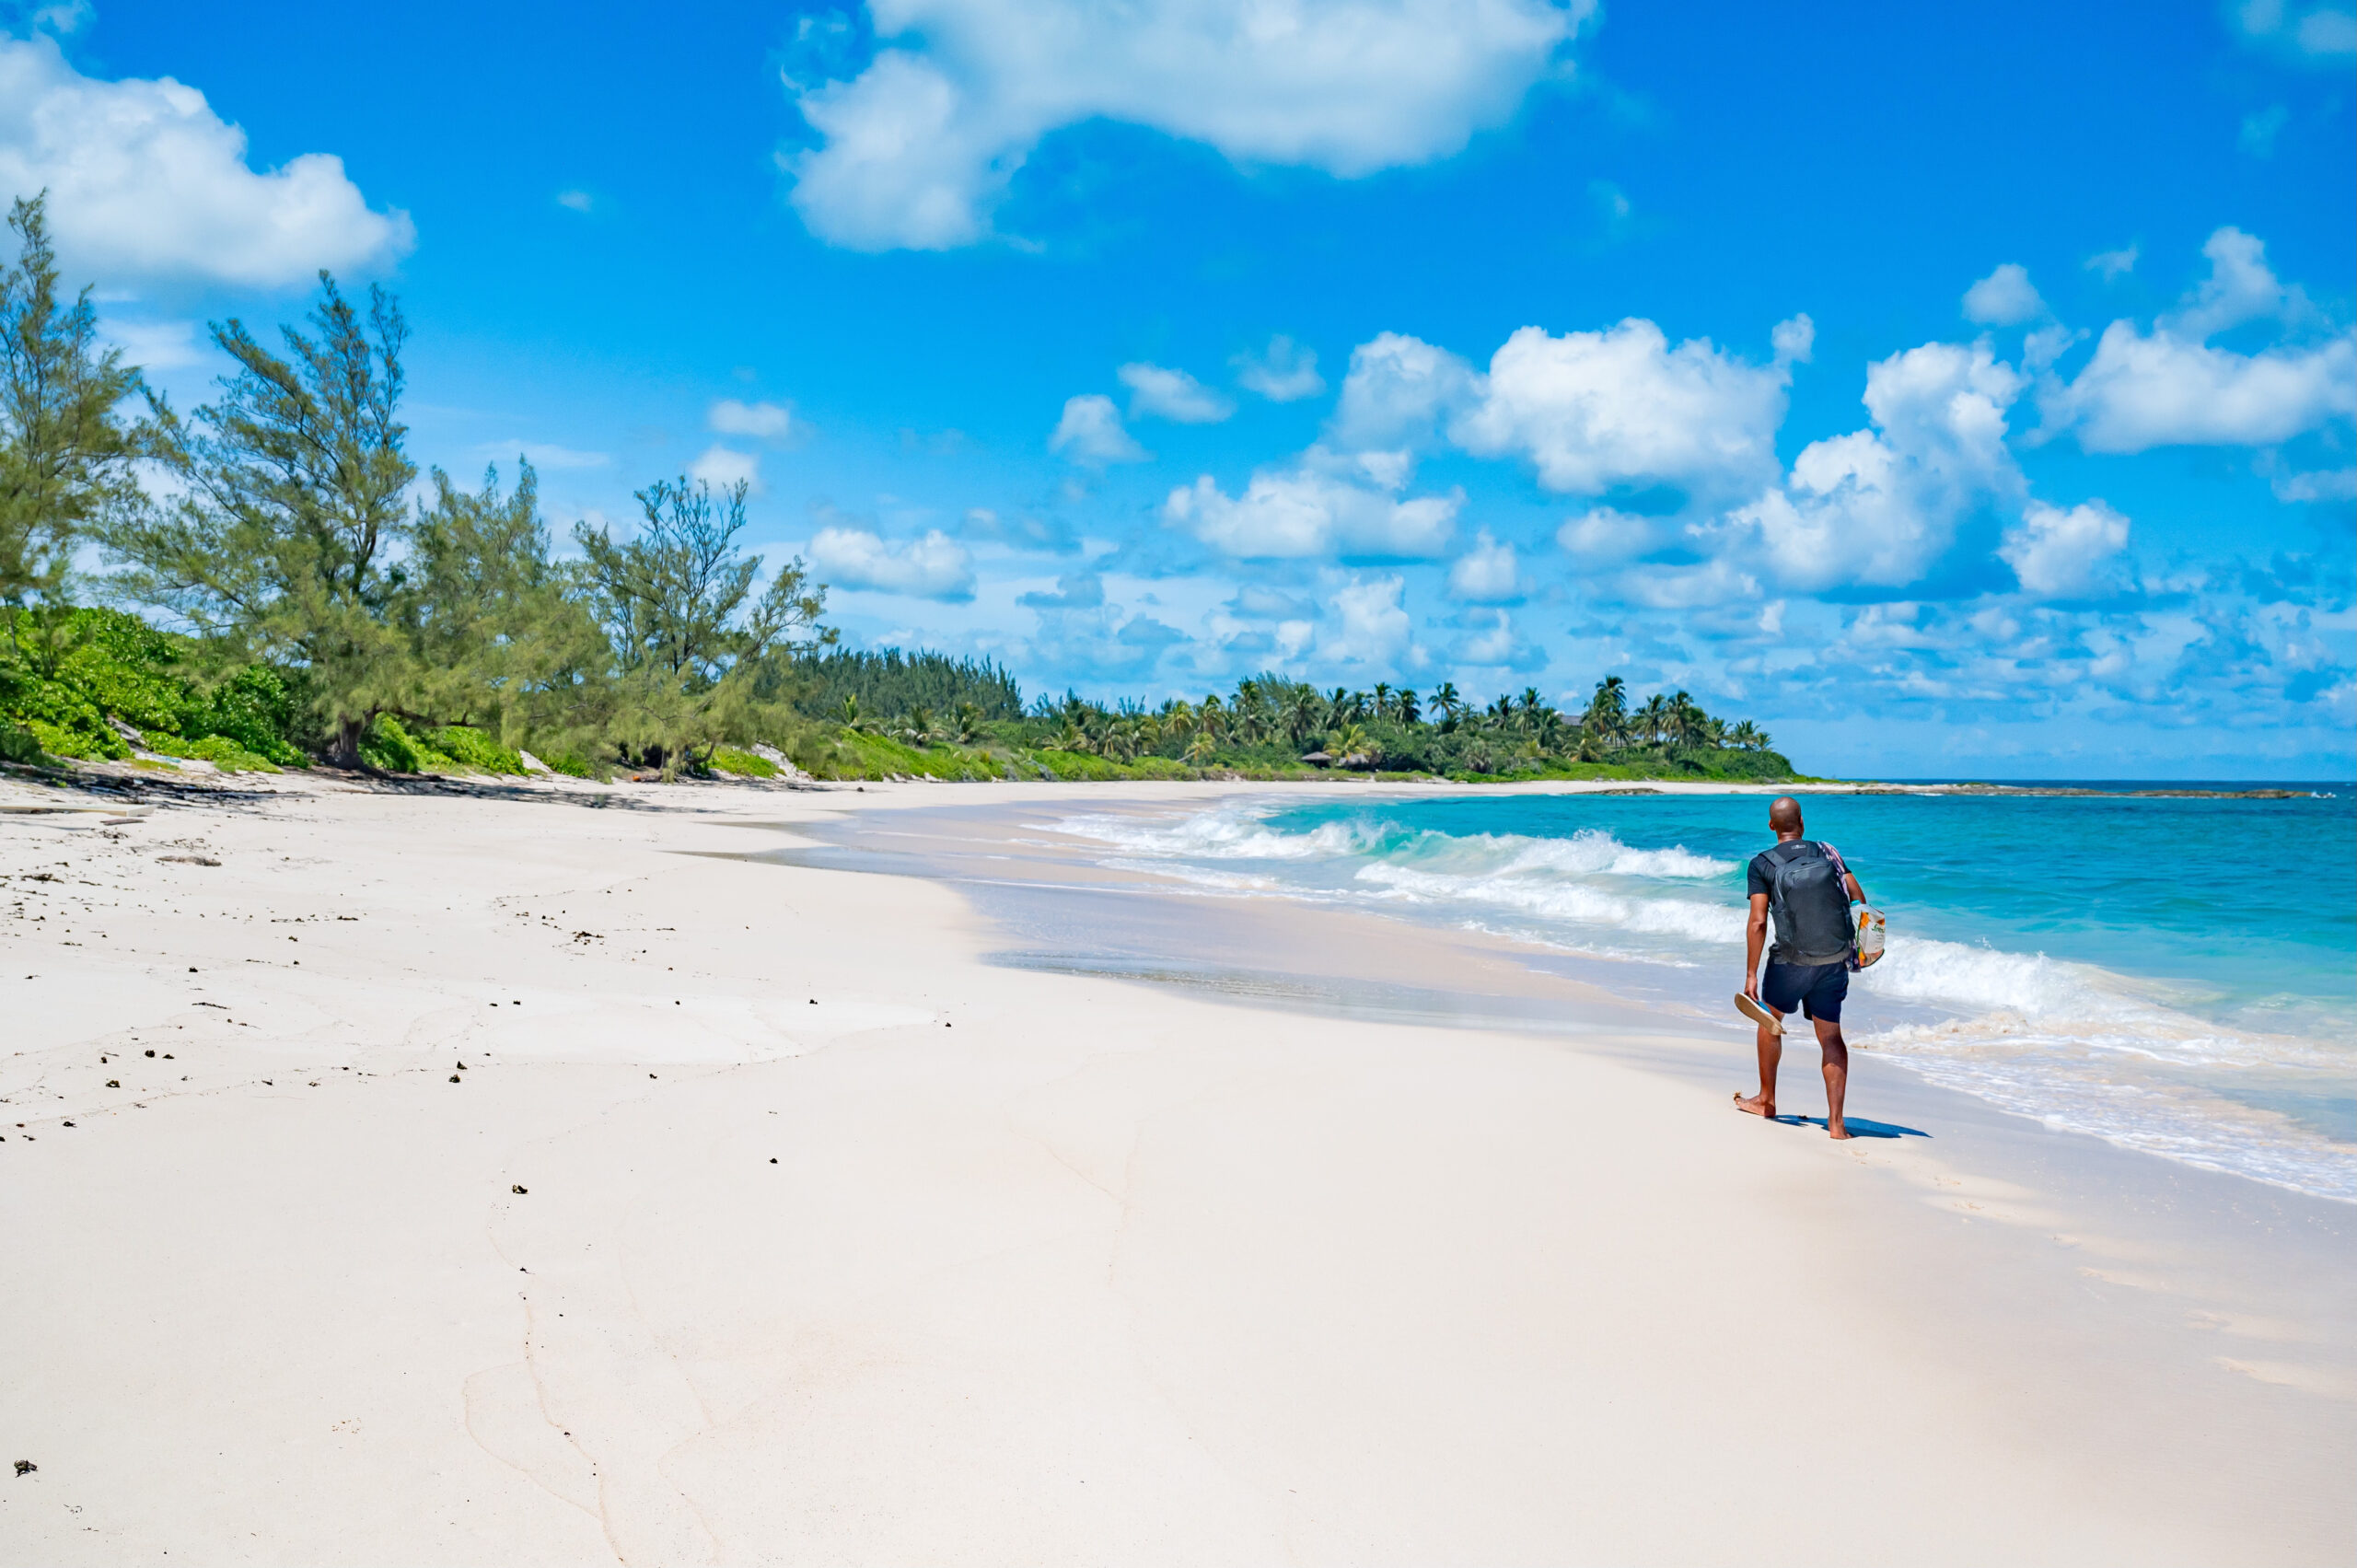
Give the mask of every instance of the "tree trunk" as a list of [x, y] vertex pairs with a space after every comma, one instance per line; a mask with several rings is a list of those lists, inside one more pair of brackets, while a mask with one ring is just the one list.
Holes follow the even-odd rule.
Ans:
[[368, 724], [367, 719], [347, 718], [339, 722], [331, 739], [328, 761], [333, 766], [349, 769], [357, 769], [362, 765], [359, 746]]

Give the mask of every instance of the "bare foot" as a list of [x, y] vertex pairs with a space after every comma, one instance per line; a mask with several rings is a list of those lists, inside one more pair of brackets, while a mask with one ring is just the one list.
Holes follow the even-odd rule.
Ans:
[[1735, 1108], [1747, 1113], [1773, 1120], [1776, 1115], [1775, 1104], [1771, 1098], [1759, 1095], [1747, 1098], [1739, 1096], [1733, 1097]]
[[1828, 1123], [1828, 1132], [1830, 1138], [1840, 1140], [1847, 1140], [1855, 1136], [1847, 1131], [1845, 1124], [1840, 1121], [1832, 1121]]

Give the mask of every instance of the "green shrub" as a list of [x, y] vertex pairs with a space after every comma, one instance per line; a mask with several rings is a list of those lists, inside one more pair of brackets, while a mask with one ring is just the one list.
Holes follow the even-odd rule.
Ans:
[[1126, 776], [1121, 770], [1110, 761], [1092, 754], [1044, 748], [1031, 754], [1031, 760], [1060, 782], [1112, 781]]
[[753, 753], [732, 748], [721, 747], [715, 749], [709, 759], [709, 767], [735, 775], [761, 778], [775, 778], [781, 771], [775, 764]]
[[412, 736], [396, 717], [379, 714], [359, 744], [359, 752], [364, 764], [383, 772], [411, 773], [445, 771], [456, 765], [448, 759]]
[[195, 703], [180, 669], [185, 642], [121, 611], [92, 608], [75, 610], [66, 620], [64, 638], [71, 646], [56, 663], [56, 682], [71, 688], [100, 714], [114, 715], [143, 731], [152, 728], [184, 734]]
[[293, 742], [299, 704], [281, 673], [266, 666], [250, 664], [199, 699], [182, 734], [226, 738], [247, 751], [283, 767], [300, 767], [306, 762], [305, 754]]
[[432, 733], [430, 738], [432, 749], [459, 768], [497, 774], [520, 775], [527, 772], [517, 752], [502, 746], [479, 728], [454, 725]]
[[552, 772], [571, 777], [587, 779], [595, 776], [595, 772], [588, 761], [570, 752], [543, 760]]
[[0, 645], [0, 717], [13, 718], [60, 756], [120, 761], [131, 749], [106, 722], [111, 716], [139, 730], [151, 749], [174, 756], [194, 755], [177, 745], [219, 736], [234, 744], [236, 757], [252, 757], [281, 766], [300, 766], [306, 759], [292, 738], [298, 706], [281, 674], [264, 666], [246, 665], [208, 692], [193, 679], [191, 641], [112, 609], [88, 608], [71, 610], [45, 623], [25, 656]]
[[37, 765], [45, 761], [44, 749], [35, 733], [26, 726], [0, 718], [0, 761], [23, 765]]
[[953, 779], [997, 776], [1001, 764], [986, 755], [968, 749], [946, 746], [917, 749], [893, 738], [848, 728], [838, 733], [834, 745], [801, 764], [819, 777], [883, 780], [895, 775]]
[[107, 724], [102, 711], [76, 688], [61, 680], [45, 679], [18, 664], [0, 662], [0, 717], [10, 718], [34, 735], [44, 751], [58, 758], [115, 760], [129, 756], [129, 748]]
[[249, 750], [226, 737], [209, 736], [192, 740], [153, 733], [145, 737], [146, 749], [160, 755], [186, 760], [200, 760], [212, 763], [223, 772], [275, 772], [283, 771], [268, 758]]

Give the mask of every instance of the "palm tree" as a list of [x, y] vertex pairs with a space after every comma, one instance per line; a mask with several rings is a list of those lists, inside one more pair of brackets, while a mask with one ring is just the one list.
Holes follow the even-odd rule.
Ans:
[[1693, 745], [1700, 739], [1705, 716], [1685, 690], [1675, 692], [1667, 703], [1663, 726], [1670, 738], [1679, 745]]
[[1522, 721], [1527, 728], [1532, 725], [1542, 705], [1542, 700], [1538, 690], [1535, 687], [1526, 687], [1520, 698], [1520, 711]]
[[1662, 693], [1655, 692], [1636, 714], [1639, 725], [1647, 740], [1657, 743], [1662, 738], [1668, 724], [1668, 702]]
[[1379, 721], [1390, 717], [1392, 690], [1387, 683], [1379, 681], [1373, 688], [1373, 715]]
[[953, 736], [959, 743], [971, 745], [980, 736], [982, 715], [978, 705], [970, 701], [959, 703], [954, 712]]
[[1412, 689], [1403, 688], [1396, 694], [1395, 704], [1399, 722], [1407, 726], [1412, 727], [1422, 723], [1417, 696]]
[[1315, 689], [1305, 684], [1296, 689], [1287, 712], [1286, 718], [1292, 738], [1297, 743], [1318, 726], [1320, 719], [1320, 702]]
[[1209, 765], [1216, 754], [1217, 748], [1208, 728], [1198, 728], [1185, 754], [1185, 761], [1199, 768]]
[[1432, 693], [1432, 707], [1446, 720], [1453, 723], [1464, 704], [1457, 690], [1452, 682], [1445, 682]]
[[1598, 681], [1584, 714], [1584, 727], [1603, 742], [1618, 742], [1625, 734], [1626, 704], [1625, 682], [1619, 675], [1608, 675]]
[[1357, 723], [1350, 723], [1330, 745], [1329, 749], [1337, 764], [1344, 767], [1370, 765], [1377, 760], [1377, 749], [1363, 726]]

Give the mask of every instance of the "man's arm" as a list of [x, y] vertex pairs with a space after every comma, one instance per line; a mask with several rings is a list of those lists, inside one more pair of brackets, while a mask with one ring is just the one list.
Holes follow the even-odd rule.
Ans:
[[1845, 879], [1850, 897], [1860, 903], [1868, 901], [1862, 887], [1853, 874], [1847, 874], [1845, 866]]
[[1769, 897], [1766, 893], [1753, 893], [1749, 899], [1749, 913], [1747, 925], [1747, 958], [1743, 993], [1756, 1002], [1759, 998], [1759, 970], [1767, 935]]

